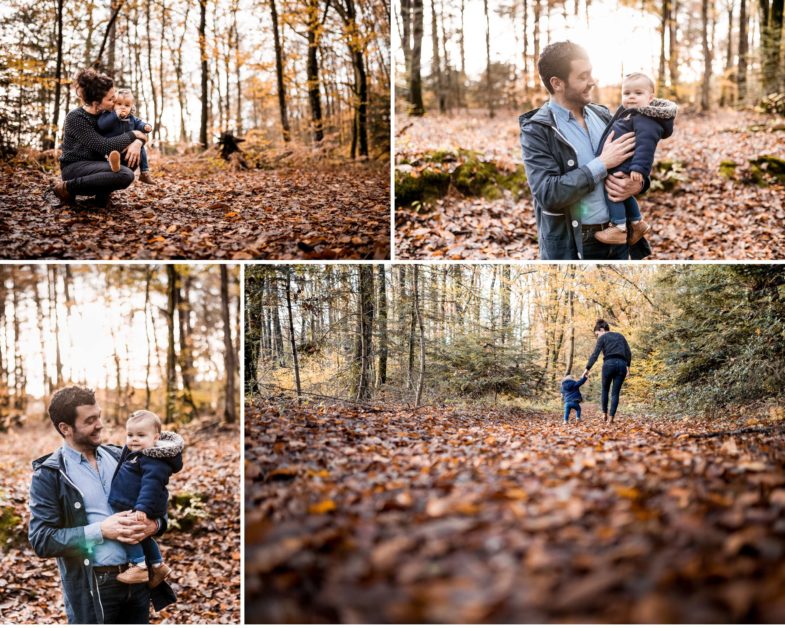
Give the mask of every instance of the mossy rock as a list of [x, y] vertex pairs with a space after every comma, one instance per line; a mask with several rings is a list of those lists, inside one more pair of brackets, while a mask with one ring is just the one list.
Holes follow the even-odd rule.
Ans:
[[727, 179], [735, 179], [736, 175], [736, 169], [739, 164], [732, 160], [724, 160], [720, 162], [719, 171], [721, 176]]
[[426, 168], [418, 172], [403, 172], [396, 169], [395, 182], [395, 190], [396, 206], [402, 206], [409, 205], [416, 201], [424, 201], [444, 196], [448, 191], [451, 179], [449, 173], [430, 168]]
[[516, 198], [521, 196], [525, 191], [526, 175], [523, 165], [518, 165], [513, 172], [500, 168], [496, 162], [482, 160], [471, 154], [466, 154], [463, 162], [453, 173], [453, 183], [458, 191], [467, 196], [481, 196], [490, 200], [495, 200], [502, 197], [504, 190], [509, 190]]
[[181, 492], [170, 496], [169, 513], [169, 523], [170, 527], [183, 531], [188, 531], [194, 528], [199, 521], [210, 515], [205, 508], [206, 502], [210, 497], [202, 493]]
[[2, 506], [0, 509], [0, 547], [9, 545], [18, 540], [21, 535], [21, 531], [20, 527], [23, 522], [23, 518], [17, 514], [12, 506]]
[[780, 184], [785, 184], [785, 159], [771, 155], [762, 155], [754, 159], [749, 159], [751, 177], [754, 182], [762, 187], [773, 183]]
[[662, 160], [655, 163], [652, 170], [650, 191], [659, 191], [670, 192], [677, 189], [681, 183], [685, 182], [687, 178], [684, 172], [684, 167], [681, 162], [673, 160]]

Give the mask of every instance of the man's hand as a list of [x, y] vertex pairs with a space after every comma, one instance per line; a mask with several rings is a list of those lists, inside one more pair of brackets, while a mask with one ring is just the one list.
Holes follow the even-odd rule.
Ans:
[[101, 530], [103, 537], [129, 544], [135, 544], [158, 531], [158, 525], [155, 520], [151, 520], [143, 513], [128, 511], [113, 514], [101, 523]]
[[123, 152], [125, 154], [129, 168], [134, 169], [139, 162], [142, 145], [142, 143], [140, 140], [136, 140], [130, 144]]
[[605, 187], [608, 194], [608, 198], [612, 201], [617, 202], [621, 202], [639, 193], [643, 187], [643, 181], [637, 182], [624, 173], [616, 173], [608, 176], [605, 180]]
[[599, 157], [603, 162], [607, 170], [611, 170], [625, 161], [634, 154], [635, 140], [634, 132], [629, 132], [614, 140], [614, 132], [611, 131], [604, 145], [601, 153]]

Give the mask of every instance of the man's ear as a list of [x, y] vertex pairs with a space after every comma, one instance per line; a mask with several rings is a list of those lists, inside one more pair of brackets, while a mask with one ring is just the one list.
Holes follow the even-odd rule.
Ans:
[[561, 79], [553, 75], [549, 80], [551, 87], [556, 94], [562, 89], [563, 89], [564, 83]]
[[70, 425], [64, 422], [60, 422], [58, 425], [58, 429], [63, 437], [70, 437], [73, 429]]

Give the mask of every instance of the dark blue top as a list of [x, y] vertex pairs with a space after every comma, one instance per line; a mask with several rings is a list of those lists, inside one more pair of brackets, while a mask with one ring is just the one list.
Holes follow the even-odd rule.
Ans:
[[118, 468], [112, 481], [109, 503], [119, 510], [135, 510], [145, 512], [150, 518], [163, 517], [167, 513], [168, 492], [166, 488], [170, 475], [182, 469], [182, 454], [164, 458], [155, 458], [144, 454], [140, 451], [132, 452], [125, 446], [120, 457]]
[[599, 337], [594, 350], [590, 357], [586, 366], [586, 371], [590, 370], [595, 363], [601, 352], [605, 361], [614, 358], [623, 360], [629, 368], [632, 357], [630, 348], [624, 336], [617, 332], [612, 332], [608, 331]]
[[101, 113], [98, 119], [98, 131], [105, 137], [114, 137], [136, 130], [144, 132], [144, 126], [148, 123], [130, 114], [125, 120], [120, 119], [118, 115], [113, 111], [106, 111]]
[[574, 402], [580, 402], [583, 400], [579, 389], [587, 380], [586, 376], [578, 380], [567, 380], [562, 382], [561, 387], [561, 393], [565, 403]]

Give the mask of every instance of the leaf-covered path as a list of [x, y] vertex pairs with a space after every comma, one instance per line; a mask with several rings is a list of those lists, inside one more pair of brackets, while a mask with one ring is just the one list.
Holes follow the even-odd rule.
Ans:
[[113, 208], [97, 208], [82, 200], [77, 208], [61, 207], [50, 190], [55, 178], [54, 174], [0, 164], [0, 230], [3, 234], [0, 258], [16, 259], [388, 259], [390, 246], [389, 165], [352, 163], [304, 165], [276, 169], [231, 172], [220, 161], [192, 158], [164, 158], [151, 164], [157, 185], [151, 186], [135, 181], [129, 189], [113, 193]]
[[[652, 622], [785, 622], [785, 453], [781, 433], [702, 439], [657, 436], [647, 418], [624, 418], [612, 427], [601, 423], [597, 409], [586, 403], [584, 423], [563, 426], [557, 414], [425, 408], [372, 411], [334, 407], [309, 407], [299, 410], [282, 400], [246, 407], [246, 619], [251, 622]], [[740, 421], [711, 422], [657, 422], [657, 429], [669, 434], [734, 428]]]
[[[171, 477], [169, 488], [170, 495], [187, 494], [200, 496], [204, 514], [190, 531], [169, 530], [158, 540], [163, 557], [174, 570], [169, 580], [178, 597], [177, 602], [158, 613], [151, 610], [151, 623], [205, 624], [236, 624], [240, 622], [240, 525], [239, 434], [237, 428], [220, 427], [206, 423], [176, 430], [185, 438], [184, 469]], [[0, 618], [9, 623], [66, 624], [58, 570], [55, 558], [43, 559], [37, 557], [27, 541], [29, 516], [28, 495], [32, 473], [31, 460], [58, 448], [62, 442], [48, 421], [13, 433], [0, 433], [0, 460], [3, 471], [0, 489], [0, 536]], [[123, 431], [117, 431], [110, 442], [121, 442]], [[170, 507], [170, 524], [173, 511]]]
[[[749, 160], [765, 155], [785, 157], [785, 126], [781, 118], [750, 113], [727, 111], [707, 116], [679, 115], [673, 137], [660, 142], [654, 162], [672, 160], [683, 164], [685, 180], [673, 191], [655, 191], [640, 197], [642, 213], [653, 229], [649, 237], [654, 252], [650, 259], [719, 259], [764, 260], [785, 258], [785, 196], [782, 183], [759, 188], [751, 179]], [[400, 259], [534, 259], [538, 258], [537, 231], [528, 187], [520, 200], [508, 193], [496, 201], [454, 193], [418, 208], [405, 207], [396, 209], [396, 257]], [[398, 126], [405, 130], [396, 142], [396, 163], [416, 161], [426, 152], [465, 149], [477, 151], [503, 168], [511, 169], [521, 161], [517, 116], [511, 115], [489, 120], [482, 115], [447, 116], [429, 115], [418, 119], [399, 115]], [[721, 164], [730, 160], [738, 166], [724, 176]]]

